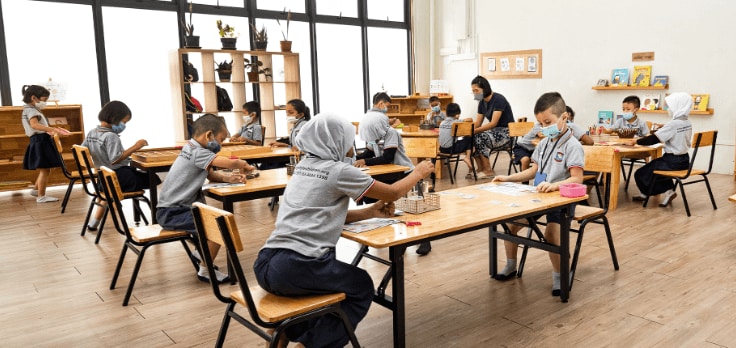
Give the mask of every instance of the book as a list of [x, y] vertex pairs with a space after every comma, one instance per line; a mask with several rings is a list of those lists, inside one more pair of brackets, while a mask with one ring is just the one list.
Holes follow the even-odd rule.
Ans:
[[640, 106], [640, 110], [646, 110], [651, 111], [659, 109], [660, 99], [660, 94], [645, 94], [640, 97], [641, 104]]
[[618, 68], [613, 70], [612, 75], [611, 82], [611, 86], [628, 86], [629, 78], [629, 70], [626, 68]]
[[667, 87], [668, 83], [668, 76], [664, 75], [657, 75], [659, 76], [654, 76], [652, 83], [652, 86], [661, 87]]
[[692, 94], [693, 101], [691, 110], [696, 111], [707, 111], [708, 101], [709, 103], [709, 94]]
[[607, 128], [608, 128], [612, 125], [613, 119], [613, 111], [599, 111], [598, 114], [598, 125], [601, 125]]
[[645, 66], [634, 66], [632, 77], [632, 81], [631, 86], [646, 87], [650, 85], [651, 77], [651, 71], [652, 67], [650, 64]]

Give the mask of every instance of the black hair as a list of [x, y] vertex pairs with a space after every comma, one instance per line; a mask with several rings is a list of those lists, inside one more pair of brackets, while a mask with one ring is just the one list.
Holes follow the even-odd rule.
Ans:
[[476, 85], [483, 90], [483, 98], [487, 97], [492, 94], [492, 89], [490, 83], [485, 77], [478, 75], [471, 81], [471, 85]]
[[622, 103], [628, 103], [633, 104], [635, 108], [640, 108], [641, 102], [639, 97], [634, 95], [629, 96], [625, 97]]
[[374, 95], [372, 100], [373, 104], [374, 105], [375, 105], [382, 101], [388, 103], [392, 102], [390, 97], [387, 93], [383, 92], [379, 92]]
[[306, 105], [303, 100], [299, 99], [292, 99], [287, 102], [288, 104], [292, 106], [297, 113], [301, 113], [304, 115], [304, 119], [307, 121], [311, 120], [311, 117], [310, 110]]
[[431, 96], [429, 99], [429, 103], [438, 102], [440, 101], [439, 97], [437, 96]]
[[449, 103], [446, 108], [446, 112], [447, 116], [451, 117], [455, 117], [455, 116], [460, 114], [461, 113], [461, 109], [459, 105], [456, 103]]
[[43, 86], [35, 85], [24, 85], [22, 88], [23, 102], [27, 104], [31, 102], [33, 96], [39, 99], [50, 96], [50, 91]]
[[243, 104], [243, 109], [249, 114], [253, 112], [257, 113], [256, 114], [256, 118], [259, 124], [260, 124], [261, 120], [261, 111], [262, 111], [261, 107], [259, 103], [255, 101], [250, 101]]
[[568, 120], [572, 122], [574, 121], [575, 112], [574, 111], [571, 107], [566, 105], [566, 110], [568, 114]]
[[98, 121], [105, 122], [111, 125], [116, 125], [120, 123], [125, 117], [129, 115], [132, 117], [131, 111], [127, 105], [123, 102], [114, 100], [107, 103], [102, 107], [98, 115]]
[[224, 120], [220, 117], [216, 115], [208, 113], [198, 118], [193, 124], [193, 137], [199, 136], [211, 130], [214, 134], [218, 134], [222, 132], [227, 132], [226, 126]]
[[534, 110], [535, 115], [543, 112], [547, 110], [547, 109], [551, 109], [552, 114], [560, 116], [566, 111], [566, 106], [565, 102], [560, 93], [556, 92], [549, 92], [540, 96], [537, 101], [535, 105]]

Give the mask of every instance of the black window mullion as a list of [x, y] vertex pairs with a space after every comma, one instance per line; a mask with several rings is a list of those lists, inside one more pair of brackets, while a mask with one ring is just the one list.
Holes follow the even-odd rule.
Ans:
[[5, 35], [4, 24], [2, 9], [2, 2], [0, 2], [0, 56], [7, 58], [1, 60], [0, 67], [0, 105], [7, 106], [12, 105], [12, 99], [10, 91], [9, 70], [9, 66], [7, 56], [7, 47]]
[[367, 9], [367, 0], [358, 0], [359, 7], [358, 11], [358, 15], [361, 21], [361, 42], [362, 50], [363, 72], [363, 83], [364, 105], [364, 109], [367, 110], [372, 106], [371, 102], [370, 79], [370, 74], [368, 52], [367, 21], [368, 12]]
[[98, 75], [100, 98], [101, 106], [110, 101], [109, 78], [107, 66], [105, 45], [104, 36], [104, 30], [101, 0], [93, 0], [92, 9], [95, 43], [97, 59]]

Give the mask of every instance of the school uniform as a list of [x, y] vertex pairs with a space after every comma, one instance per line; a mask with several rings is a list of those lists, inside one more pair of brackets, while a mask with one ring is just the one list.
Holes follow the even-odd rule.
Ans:
[[521, 158], [526, 157], [530, 157], [534, 151], [535, 147], [532, 142], [533, 140], [537, 138], [537, 134], [541, 131], [541, 125], [537, 122], [535, 122], [533, 127], [528, 133], [521, 137], [517, 138], [516, 142], [512, 150], [514, 157], [514, 164], [520, 164]]
[[[687, 117], [675, 119], [667, 123], [653, 134], [658, 138], [660, 142], [664, 144], [662, 157], [653, 160], [637, 170], [634, 175], [637, 186], [642, 194], [649, 195], [650, 185], [655, 170], [685, 170], [689, 168], [689, 155], [688, 150], [690, 149], [692, 136], [692, 126], [690, 121]], [[656, 181], [651, 189], [651, 195], [657, 195], [663, 193], [669, 190], [674, 190], [676, 184], [671, 180]]]
[[41, 168], [52, 168], [62, 166], [61, 160], [56, 149], [54, 141], [50, 135], [43, 131], [36, 130], [31, 127], [30, 121], [33, 117], [37, 118], [38, 123], [44, 126], [49, 126], [46, 117], [36, 108], [29, 104], [25, 104], [22, 113], [21, 121], [26, 135], [30, 138], [24, 155], [23, 164], [23, 170], [33, 170]]
[[261, 125], [257, 123], [248, 125], [244, 125], [239, 132], [240, 137], [248, 139], [254, 141], [263, 141], [263, 134]]
[[439, 134], [438, 139], [440, 147], [440, 152], [452, 154], [461, 153], [469, 149], [472, 144], [472, 137], [459, 137], [453, 148], [453, 140], [454, 138], [452, 128], [454, 123], [463, 122], [452, 117], [446, 117], [439, 125]]
[[637, 116], [636, 120], [632, 122], [627, 121], [622, 118], [615, 120], [613, 124], [612, 129], [637, 129], [636, 137], [641, 137], [649, 135], [649, 128], [646, 122]]
[[445, 112], [441, 111], [437, 114], [435, 114], [435, 113], [431, 111], [426, 115], [425, 120], [429, 121], [429, 123], [435, 127], [439, 127], [440, 124], [445, 120], [447, 116]]

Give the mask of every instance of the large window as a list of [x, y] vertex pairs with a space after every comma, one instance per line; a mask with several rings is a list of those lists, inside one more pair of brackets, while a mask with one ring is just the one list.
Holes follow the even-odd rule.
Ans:
[[391, 95], [409, 95], [408, 77], [407, 50], [407, 37], [406, 30], [401, 29], [379, 28], [368, 28], [368, 51], [370, 79], [369, 83], [371, 94], [381, 90], [385, 90]]
[[282, 11], [285, 9], [293, 12], [300, 13], [305, 13], [305, 0], [257, 0], [257, 8], [263, 10]]
[[367, 1], [368, 9], [368, 18], [370, 19], [385, 20], [399, 22], [404, 22], [404, 1], [386, 0], [371, 0]]
[[356, 0], [316, 0], [316, 10], [317, 14], [322, 15], [326, 15], [348, 17], [352, 17], [354, 18], [358, 16], [358, 6]]
[[360, 27], [352, 26], [328, 24], [317, 24], [317, 42], [319, 81], [319, 91], [321, 111], [333, 111], [345, 116], [352, 121], [358, 121], [364, 112], [362, 77], [363, 65], [361, 53]]

